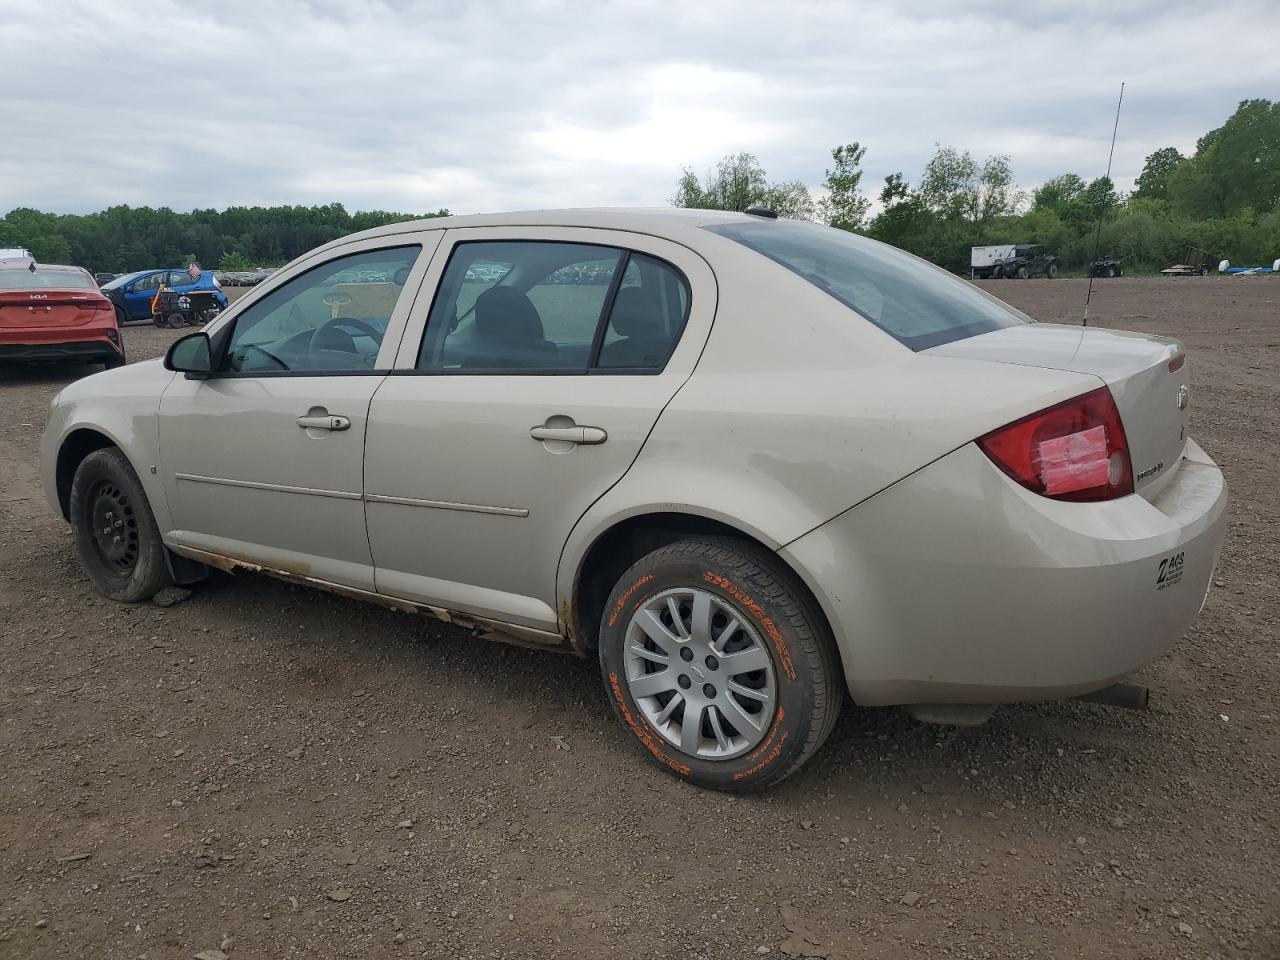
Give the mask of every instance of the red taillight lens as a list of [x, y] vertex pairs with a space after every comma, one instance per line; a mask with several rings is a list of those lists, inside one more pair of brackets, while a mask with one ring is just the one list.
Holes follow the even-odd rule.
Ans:
[[1073, 501], [1101, 501], [1127, 495], [1134, 491], [1132, 468], [1123, 426], [1110, 389], [1104, 387], [1048, 408], [999, 429], [977, 440], [979, 447], [1006, 474], [1029, 490], [1054, 499]]

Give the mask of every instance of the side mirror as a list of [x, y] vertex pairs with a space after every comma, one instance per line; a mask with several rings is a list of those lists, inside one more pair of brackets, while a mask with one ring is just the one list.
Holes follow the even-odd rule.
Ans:
[[206, 333], [198, 332], [181, 338], [172, 344], [164, 358], [164, 367], [169, 370], [186, 373], [189, 379], [205, 379], [212, 373], [211, 347], [210, 339]]

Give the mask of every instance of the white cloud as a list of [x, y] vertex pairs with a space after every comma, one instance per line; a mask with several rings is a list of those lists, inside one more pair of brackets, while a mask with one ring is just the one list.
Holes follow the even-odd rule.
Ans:
[[849, 4], [703, 0], [697, 3], [417, 2], [406, 0], [237, 0], [191, 5], [170, 0], [45, 0], [39, 3], [6, 2], [0, 25], [0, 213], [18, 205], [75, 213], [118, 203], [195, 207], [340, 201], [350, 208], [487, 210], [564, 205], [665, 203], [683, 165], [702, 173], [727, 153], [754, 152], [773, 178], [820, 182], [833, 145], [857, 139], [868, 147], [865, 184], [873, 193], [890, 171], [915, 179], [937, 141], [985, 155], [1008, 152], [1019, 180], [1028, 186], [1070, 169], [1090, 178], [1104, 171], [1117, 84], [1129, 81], [1114, 174], [1119, 185], [1131, 184], [1148, 152], [1170, 143], [1186, 151], [1245, 97], [1273, 95], [1280, 86], [1273, 4], [1267, 0], [1238, 0], [1204, 16], [1202, 3], [1148, 0], [1136, 3], [1022, 1], [1014, 18], [1005, 8], [919, 0]]

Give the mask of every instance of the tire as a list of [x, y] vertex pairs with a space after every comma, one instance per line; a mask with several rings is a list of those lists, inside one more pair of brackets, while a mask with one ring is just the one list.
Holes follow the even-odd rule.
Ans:
[[118, 327], [123, 327], [127, 320], [127, 316], [122, 308], [118, 306], [114, 307]]
[[1028, 269], [1024, 266], [1017, 267], [1016, 275], [1018, 279], [1025, 280], [1029, 278], [1030, 274]]
[[991, 277], [993, 279], [1004, 279], [1004, 274], [1002, 268], [997, 267], [992, 270]]
[[1049, 264], [1046, 268], [1045, 273], [1047, 278], [1052, 279], [1056, 278], [1058, 271], [1056, 264]]
[[[772, 786], [798, 770], [823, 744], [835, 723], [844, 698], [843, 679], [833, 640], [822, 614], [798, 580], [773, 555], [760, 548], [730, 538], [712, 537], [682, 540], [656, 550], [636, 562], [618, 581], [608, 600], [600, 630], [599, 654], [606, 690], [619, 720], [660, 767], [699, 787], [744, 793]], [[657, 610], [657, 623], [662, 645], [641, 625], [649, 612]], [[697, 726], [683, 724], [691, 703], [699, 708]], [[707, 612], [700, 631], [694, 625], [694, 603]], [[730, 673], [729, 660], [745, 655], [738, 665], [754, 669]], [[678, 629], [671, 614], [672, 601], [681, 618]], [[745, 688], [755, 692], [751, 697], [735, 693]]]
[[1106, 269], [1105, 276], [1108, 278], [1112, 278], [1116, 277], [1117, 273], [1115, 266], [1108, 266]]
[[1204, 266], [1201, 266], [1198, 271], [1198, 276], [1204, 277], [1208, 275], [1208, 268]]
[[171, 329], [180, 329], [186, 325], [186, 316], [180, 313], [172, 313], [165, 317], [165, 325]]
[[[82, 565], [97, 589], [110, 599], [130, 603], [149, 599], [172, 582], [165, 559], [162, 541], [145, 493], [135, 471], [120, 450], [110, 447], [94, 451], [82, 461], [73, 478], [69, 503], [69, 513], [76, 548]], [[109, 525], [116, 529], [111, 541], [104, 539]]]

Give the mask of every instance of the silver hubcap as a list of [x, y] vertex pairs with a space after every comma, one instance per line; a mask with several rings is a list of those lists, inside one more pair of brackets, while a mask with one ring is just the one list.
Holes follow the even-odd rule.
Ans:
[[683, 753], [707, 759], [727, 759], [748, 752], [762, 740], [775, 714], [777, 697], [773, 664], [765, 645], [744, 617], [718, 596], [698, 588], [677, 588], [658, 593], [634, 613], [626, 634], [625, 667], [629, 690], [635, 702], [656, 730]]

